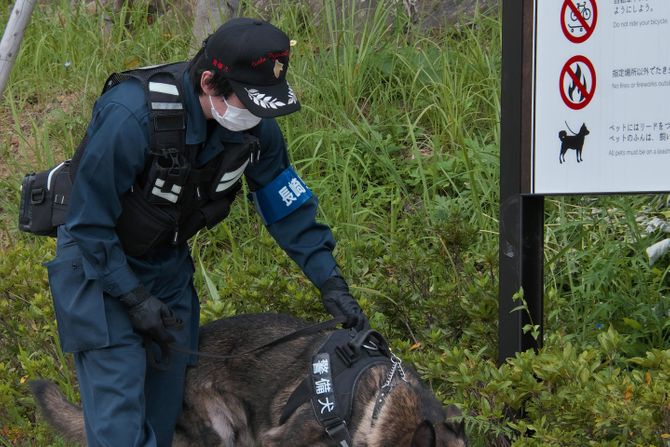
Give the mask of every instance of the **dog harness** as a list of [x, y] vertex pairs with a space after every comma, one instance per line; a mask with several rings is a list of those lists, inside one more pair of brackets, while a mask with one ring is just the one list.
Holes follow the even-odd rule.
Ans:
[[391, 366], [391, 371], [395, 371], [392, 354], [384, 338], [376, 331], [357, 332], [352, 330], [337, 330], [328, 338], [313, 357], [310, 366], [310, 373], [291, 394], [281, 414], [280, 423], [284, 423], [300, 406], [310, 400], [316, 419], [330, 437], [341, 447], [353, 447], [352, 439], [346, 423], [351, 420], [352, 407], [358, 381], [364, 372], [373, 366], [382, 364]]

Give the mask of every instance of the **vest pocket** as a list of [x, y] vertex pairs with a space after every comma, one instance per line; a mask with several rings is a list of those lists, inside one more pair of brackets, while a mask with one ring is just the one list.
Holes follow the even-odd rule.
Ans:
[[191, 211], [180, 220], [179, 227], [179, 236], [178, 243], [185, 242], [197, 233], [201, 229], [206, 227], [211, 228], [226, 218], [230, 212], [231, 201], [235, 198], [231, 198], [225, 197], [216, 201], [210, 202], [202, 206]]
[[122, 213], [116, 223], [116, 231], [126, 254], [130, 256], [140, 256], [147, 253], [151, 249], [169, 242], [172, 235], [177, 226], [173, 215], [157, 206], [149, 203], [141, 193], [130, 192], [124, 197]]

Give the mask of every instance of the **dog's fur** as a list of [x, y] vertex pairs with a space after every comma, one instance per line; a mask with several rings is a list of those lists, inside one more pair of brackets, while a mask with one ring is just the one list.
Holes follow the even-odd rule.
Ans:
[[[288, 398], [300, 382], [308, 375], [311, 357], [328, 336], [329, 332], [321, 332], [294, 340], [260, 352], [227, 360], [201, 357], [197, 366], [189, 369], [187, 374], [184, 407], [176, 429], [173, 446], [185, 447], [204, 446], [325, 447], [336, 446], [316, 420], [309, 402], [299, 407], [284, 424], [279, 424], [280, 415]], [[461, 414], [457, 407], [450, 405], [445, 409], [432, 393], [421, 383], [416, 372], [405, 366], [407, 384], [396, 377], [397, 384], [389, 394], [373, 424], [372, 415], [376, 397], [388, 373], [388, 366], [378, 365], [367, 370], [362, 376], [355, 390], [352, 413], [348, 426], [355, 447], [463, 447], [467, 445], [463, 423], [450, 418], [460, 419]], [[285, 315], [275, 314], [239, 315], [214, 322], [201, 327], [200, 351], [224, 355], [244, 352], [305, 326], [304, 322]], [[61, 434], [67, 438], [85, 444], [82, 411], [65, 400], [55, 384], [47, 381], [37, 381], [30, 384], [45, 419]]]
[[577, 162], [582, 162], [582, 152], [585, 140], [585, 136], [590, 133], [585, 124], [583, 123], [578, 133], [574, 135], [567, 135], [566, 130], [561, 130], [558, 135], [561, 142], [561, 146], [559, 158], [559, 162], [562, 164], [565, 160], [565, 154], [569, 148], [576, 150], [576, 156]]

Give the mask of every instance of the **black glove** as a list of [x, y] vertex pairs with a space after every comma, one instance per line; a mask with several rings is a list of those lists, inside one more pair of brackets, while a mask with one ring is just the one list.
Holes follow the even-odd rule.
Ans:
[[320, 287], [323, 305], [328, 312], [335, 317], [344, 316], [346, 320], [343, 324], [343, 328], [355, 328], [358, 332], [369, 328], [369, 324], [359, 305], [349, 292], [348, 285], [341, 276], [336, 275], [331, 277]]
[[132, 327], [138, 332], [144, 335], [148, 335], [151, 339], [158, 343], [169, 343], [175, 340], [174, 336], [168, 332], [166, 328], [167, 322], [171, 322], [171, 325], [177, 325], [180, 321], [168, 306], [160, 300], [150, 294], [143, 286], [140, 286], [119, 298], [122, 303], [127, 307], [130, 320]]

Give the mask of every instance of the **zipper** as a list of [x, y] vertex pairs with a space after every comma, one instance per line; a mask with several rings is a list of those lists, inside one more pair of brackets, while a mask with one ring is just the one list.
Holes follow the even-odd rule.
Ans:
[[172, 245], [177, 245], [179, 234], [179, 226], [177, 225], [175, 225], [172, 241], [171, 240]]

